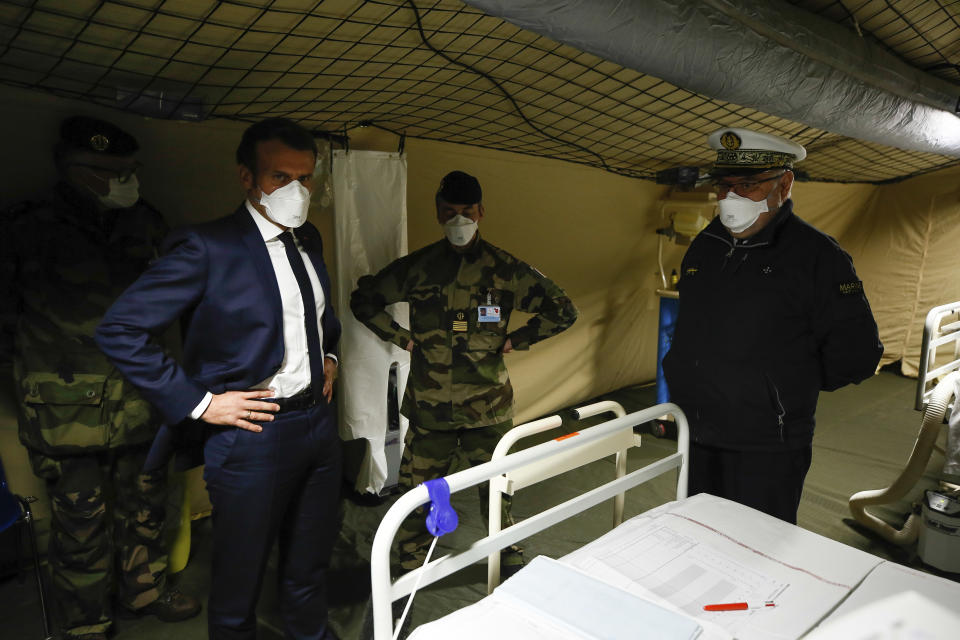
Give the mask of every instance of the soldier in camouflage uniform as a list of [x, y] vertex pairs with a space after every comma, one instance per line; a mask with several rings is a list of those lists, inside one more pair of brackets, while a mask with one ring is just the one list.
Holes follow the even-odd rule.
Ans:
[[[354, 316], [381, 338], [411, 351], [411, 367], [401, 411], [410, 420], [400, 470], [400, 485], [406, 489], [449, 473], [451, 468], [488, 462], [498, 441], [513, 425], [513, 393], [503, 355], [513, 350], [522, 350], [571, 326], [577, 317], [577, 310], [561, 288], [535, 269], [480, 238], [476, 223], [483, 216], [482, 191], [476, 178], [455, 170], [444, 177], [436, 197], [438, 221], [444, 227], [446, 238], [391, 263], [377, 274], [361, 277], [350, 301]], [[400, 543], [400, 567], [409, 570], [422, 564], [432, 536], [425, 529], [422, 509], [407, 518], [397, 536]], [[384, 309], [386, 305], [402, 301], [410, 303], [410, 330], [399, 326]], [[507, 334], [508, 319], [513, 309], [536, 314], [523, 326]], [[505, 574], [521, 563], [520, 550], [515, 547], [503, 557]], [[480, 484], [481, 506], [485, 518], [488, 486]], [[508, 501], [504, 500], [503, 526], [511, 524]]]
[[21, 204], [3, 213], [0, 258], [0, 364], [12, 365], [21, 441], [27, 447], [34, 473], [47, 481], [52, 513], [48, 554], [54, 600], [59, 604], [61, 625], [68, 638], [105, 639], [113, 614], [110, 595], [115, 591], [119, 605], [128, 611], [154, 614], [165, 620], [182, 619], [200, 611], [197, 600], [165, 586], [167, 555], [162, 538], [166, 498], [166, 472], [141, 473], [146, 452], [158, 426], [153, 410], [110, 364], [93, 341], [94, 330], [110, 304], [148, 266], [167, 230], [159, 213], [139, 198], [134, 157], [137, 141], [113, 125], [92, 118], [74, 117], [63, 122], [55, 159], [62, 178], [48, 202]]

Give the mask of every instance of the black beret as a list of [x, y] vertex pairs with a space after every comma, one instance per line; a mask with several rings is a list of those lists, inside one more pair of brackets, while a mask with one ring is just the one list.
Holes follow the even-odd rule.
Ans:
[[88, 151], [114, 156], [126, 156], [135, 153], [139, 147], [135, 138], [111, 123], [99, 119], [81, 116], [74, 116], [63, 121], [60, 130], [60, 140], [70, 148], [77, 150]]
[[436, 196], [451, 204], [475, 204], [482, 201], [482, 191], [478, 179], [462, 171], [452, 171], [443, 178]]

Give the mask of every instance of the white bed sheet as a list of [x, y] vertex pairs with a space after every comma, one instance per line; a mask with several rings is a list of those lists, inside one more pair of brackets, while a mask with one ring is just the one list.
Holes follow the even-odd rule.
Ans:
[[[898, 564], [885, 561], [875, 568], [849, 597], [822, 622], [828, 623], [878, 601], [909, 591], [917, 594], [926, 600], [955, 612], [960, 606], [960, 583]], [[960, 629], [956, 634], [960, 637]]]
[[[729, 637], [786, 640], [801, 637], [838, 605], [882, 560], [876, 557], [786, 523], [739, 504], [704, 494], [680, 501], [671, 502], [633, 518], [607, 534], [561, 559], [564, 563], [620, 589], [696, 619], [704, 629], [701, 640], [722, 640]], [[533, 617], [510, 605], [496, 592], [482, 601], [416, 629], [410, 640], [440, 640], [496, 637], [500, 640], [569, 637], [544, 629], [542, 633], [526, 628], [521, 634], [511, 633]], [[704, 604], [773, 599], [777, 607], [735, 612], [711, 613], [702, 610]], [[636, 628], [642, 628], [644, 619], [637, 617]], [[572, 637], [590, 638], [583, 632]]]

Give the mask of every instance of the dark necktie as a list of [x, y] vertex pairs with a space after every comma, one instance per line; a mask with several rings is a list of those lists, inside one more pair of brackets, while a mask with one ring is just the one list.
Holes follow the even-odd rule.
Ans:
[[296, 248], [292, 231], [287, 231], [280, 234], [279, 238], [284, 245], [286, 253], [299, 287], [304, 308], [304, 318], [309, 354], [312, 392], [315, 399], [319, 400], [322, 395], [323, 381], [323, 363], [324, 357], [319, 339], [316, 303], [312, 286], [300, 253]]

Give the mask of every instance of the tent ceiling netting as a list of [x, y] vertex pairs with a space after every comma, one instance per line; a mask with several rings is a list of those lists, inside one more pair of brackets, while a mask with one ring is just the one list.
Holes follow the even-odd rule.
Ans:
[[[883, 183], [958, 164], [958, 159], [856, 140], [694, 93], [522, 29], [453, 0], [83, 0], [10, 0], [0, 3], [0, 82], [161, 117], [255, 119], [271, 116], [289, 116], [316, 131], [341, 133], [365, 123], [412, 137], [453, 142], [597, 166], [622, 175], [650, 179], [660, 170], [681, 165], [708, 166], [712, 155], [705, 147], [706, 135], [719, 126], [747, 126], [790, 137], [808, 148], [811, 157], [800, 166], [811, 180]], [[896, 3], [870, 0], [791, 0], [794, 4], [875, 40], [909, 64], [960, 86], [960, 2], [929, 0]]]

